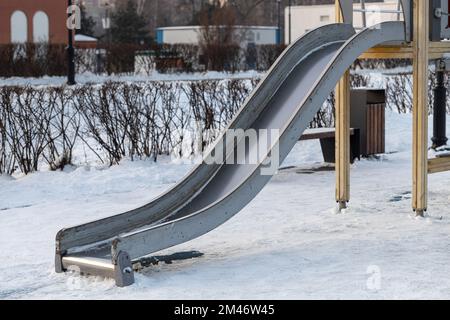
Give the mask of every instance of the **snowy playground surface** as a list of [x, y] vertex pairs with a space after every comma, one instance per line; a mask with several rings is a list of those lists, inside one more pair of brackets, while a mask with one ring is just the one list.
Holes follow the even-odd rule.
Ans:
[[196, 250], [205, 254], [200, 258], [151, 267], [136, 275], [136, 284], [127, 288], [116, 288], [114, 280], [91, 277], [82, 277], [54, 273], [54, 236], [59, 229], [123, 212], [144, 204], [182, 178], [191, 166], [171, 163], [129, 162], [107, 169], [81, 167], [59, 172], [42, 172], [15, 179], [0, 177], [0, 299], [268, 299], [401, 299], [450, 298], [450, 280], [448, 276], [450, 237], [450, 173], [430, 175], [430, 218], [418, 219], [411, 215], [411, 116], [387, 112], [387, 153], [378, 159], [364, 160], [352, 166], [352, 200], [348, 211], [337, 215], [333, 209], [335, 177], [333, 171], [308, 172], [322, 162], [319, 141], [300, 142], [283, 165], [289, 168], [280, 172], [251, 204], [225, 225], [205, 236], [164, 252], [171, 253]]

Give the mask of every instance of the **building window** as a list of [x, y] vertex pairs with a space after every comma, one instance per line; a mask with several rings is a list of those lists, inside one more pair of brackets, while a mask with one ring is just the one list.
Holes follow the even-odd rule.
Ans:
[[39, 12], [36, 12], [33, 18], [33, 42], [36, 43], [41, 43], [45, 42], [45, 43], [49, 41], [49, 21], [48, 17], [46, 13], [42, 11], [37, 11]]
[[330, 16], [328, 15], [321, 15], [320, 17], [320, 21], [323, 22], [329, 22], [330, 20]]
[[247, 34], [247, 42], [250, 43], [255, 43], [255, 33], [252, 31], [248, 31]]
[[11, 24], [11, 42], [14, 43], [26, 43], [28, 40], [28, 29], [27, 18], [24, 12], [20, 11], [15, 11], [11, 16], [10, 22]]

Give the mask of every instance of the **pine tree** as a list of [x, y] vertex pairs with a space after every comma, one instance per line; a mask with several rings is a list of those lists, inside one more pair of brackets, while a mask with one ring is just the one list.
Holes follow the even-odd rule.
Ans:
[[117, 11], [113, 13], [111, 20], [111, 38], [113, 43], [132, 44], [140, 44], [149, 40], [146, 19], [137, 13], [137, 6], [132, 0], [128, 0], [126, 4], [118, 7]]
[[81, 29], [76, 29], [76, 34], [80, 34], [92, 36], [94, 35], [94, 29], [96, 24], [94, 20], [91, 16], [88, 15], [84, 6], [80, 4], [81, 14]]

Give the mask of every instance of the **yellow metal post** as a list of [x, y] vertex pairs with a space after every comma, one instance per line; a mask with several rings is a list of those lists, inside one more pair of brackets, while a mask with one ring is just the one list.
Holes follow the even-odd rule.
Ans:
[[[336, 117], [336, 143], [335, 148], [336, 170], [336, 200], [339, 205], [340, 210], [345, 209], [350, 199], [350, 74], [348, 70], [339, 82], [336, 88], [335, 107]], [[336, 22], [344, 22], [343, 14], [340, 9], [339, 1], [336, 0], [335, 4], [336, 8]]]
[[428, 183], [428, 98], [429, 50], [429, 0], [413, 0], [414, 6], [413, 59], [413, 78], [414, 82], [413, 97], [413, 208], [418, 216], [423, 216], [427, 209]]

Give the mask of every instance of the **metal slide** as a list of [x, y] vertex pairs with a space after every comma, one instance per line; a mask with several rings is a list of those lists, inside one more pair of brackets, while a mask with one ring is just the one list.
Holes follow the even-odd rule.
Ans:
[[[252, 165], [224, 164], [207, 165], [206, 161], [198, 166], [174, 187], [146, 206], [126, 213], [60, 231], [56, 239], [56, 272], [62, 272], [73, 268], [83, 273], [116, 278], [117, 286], [125, 286], [134, 283], [132, 262], [142, 257], [196, 238], [211, 231], [227, 221], [247, 205], [263, 188], [272, 177], [260, 174], [266, 163]], [[279, 164], [285, 159], [339, 80], [342, 75], [361, 54], [372, 47], [385, 42], [405, 41], [405, 24], [401, 22], [385, 22], [357, 33], [350, 24], [331, 24], [312, 31], [299, 39], [284, 52], [247, 100], [227, 129], [279, 129], [281, 134], [274, 145], [270, 145], [264, 153], [266, 157], [274, 156], [275, 146], [279, 151]], [[226, 139], [224, 134], [216, 143], [230, 144], [224, 149], [233, 151], [247, 142], [245, 138], [231, 142]], [[226, 157], [235, 157], [234, 152], [229, 152]], [[214, 158], [212, 152], [205, 159]], [[257, 146], [249, 145], [249, 151]]]

